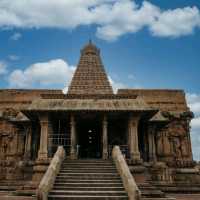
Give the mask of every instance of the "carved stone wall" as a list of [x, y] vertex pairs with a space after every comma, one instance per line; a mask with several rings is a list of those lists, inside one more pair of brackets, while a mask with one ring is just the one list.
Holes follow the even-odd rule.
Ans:
[[182, 116], [175, 117], [173, 116], [169, 116], [170, 122], [165, 126], [157, 130], [156, 137], [156, 145], [158, 160], [166, 162], [170, 167], [192, 167], [194, 163], [193, 162], [191, 146], [190, 135], [190, 118], [189, 118]]
[[13, 109], [7, 108], [3, 110], [3, 114], [0, 120], [0, 180], [16, 180], [23, 179], [24, 175], [23, 174], [24, 162], [25, 150], [25, 143], [26, 131], [27, 129], [21, 124], [15, 122], [11, 120], [17, 117], [18, 111]]
[[20, 134], [18, 128], [12, 124], [4, 120], [1, 120], [0, 123], [0, 171], [1, 171], [0, 176], [1, 179], [17, 179], [21, 177], [20, 172], [15, 170], [18, 170], [18, 165], [19, 161], [22, 160], [24, 148], [23, 150], [24, 144], [24, 135]]

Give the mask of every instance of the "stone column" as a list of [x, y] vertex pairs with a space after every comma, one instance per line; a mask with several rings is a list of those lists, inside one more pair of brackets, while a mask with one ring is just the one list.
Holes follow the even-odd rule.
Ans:
[[31, 148], [32, 134], [31, 125], [30, 127], [26, 127], [25, 125], [26, 130], [27, 130], [26, 134], [25, 147], [24, 159], [27, 160], [29, 160], [31, 157]]
[[76, 137], [76, 125], [74, 115], [71, 115], [70, 118], [70, 124], [71, 136], [71, 140], [70, 155], [71, 159], [77, 159], [76, 144], [77, 146], [76, 142], [77, 144]]
[[48, 158], [48, 115], [46, 114], [44, 115], [40, 115], [40, 124], [41, 128], [40, 139], [40, 145], [38, 154], [38, 158], [39, 160], [43, 160]]
[[138, 141], [138, 124], [140, 117], [138, 114], [130, 114], [129, 121], [129, 128], [128, 126], [129, 134], [129, 145], [130, 157], [131, 161], [138, 163], [141, 162], [140, 154], [139, 150]]
[[53, 139], [53, 133], [54, 135], [53, 129], [52, 122], [53, 121], [49, 120], [48, 127], [48, 136], [49, 134], [48, 141], [48, 153], [49, 157], [53, 157], [54, 155], [52, 151]]
[[153, 125], [149, 125], [148, 132], [148, 136], [149, 152], [149, 161], [154, 162], [156, 162], [157, 158], [156, 160], [156, 152], [155, 141], [155, 137], [154, 139], [155, 135], [154, 136], [155, 132], [155, 126]]
[[108, 116], [104, 115], [102, 123], [102, 129], [103, 133], [102, 137], [103, 135], [102, 139], [103, 145], [103, 150], [102, 155], [103, 153], [102, 158], [104, 159], [108, 159], [108, 140], [107, 125], [107, 117]]

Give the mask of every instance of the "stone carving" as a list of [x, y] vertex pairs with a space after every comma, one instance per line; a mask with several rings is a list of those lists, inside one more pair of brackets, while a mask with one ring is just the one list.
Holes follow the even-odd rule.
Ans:
[[[22, 176], [20, 172], [17, 167], [19, 162], [23, 155], [22, 149], [23, 145], [23, 137], [20, 137], [20, 132], [18, 128], [13, 124], [5, 120], [1, 120], [0, 123], [0, 161], [1, 159], [0, 167], [0, 171], [4, 174], [0, 177], [1, 179], [14, 180], [22, 178]], [[7, 109], [4, 113], [5, 118], [6, 117], [13, 117], [16, 113], [11, 109]]]
[[164, 157], [165, 156], [169, 156], [171, 153], [171, 148], [170, 141], [168, 135], [168, 133], [166, 131], [162, 130], [159, 132], [158, 133], [156, 137], [157, 145], [157, 152], [158, 156]]
[[7, 118], [11, 118], [16, 117], [19, 112], [19, 111], [16, 110], [12, 108], [5, 108], [3, 111], [3, 117], [9, 119]]
[[188, 167], [193, 165], [192, 155], [191, 148], [191, 144], [189, 135], [190, 129], [189, 125], [190, 117], [192, 116], [191, 113], [185, 113], [178, 115], [175, 116], [165, 112], [164, 116], [169, 118], [170, 122], [164, 127], [159, 130], [158, 131], [156, 138], [157, 144], [157, 154], [160, 158], [161, 161], [165, 160], [169, 166], [184, 167]]

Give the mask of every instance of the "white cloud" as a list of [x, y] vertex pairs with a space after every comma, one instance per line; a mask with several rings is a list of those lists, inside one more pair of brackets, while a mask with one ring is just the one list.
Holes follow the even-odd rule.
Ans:
[[194, 157], [195, 159], [200, 161], [200, 128], [200, 94], [189, 94], [189, 93], [186, 95], [189, 106], [192, 112], [193, 110], [195, 117], [191, 122], [191, 138], [192, 142], [193, 150]]
[[16, 55], [10, 55], [8, 56], [9, 60], [14, 61], [16, 61], [20, 59], [20, 57]]
[[200, 94], [196, 94], [194, 93], [192, 94], [188, 93], [187, 96], [187, 100], [190, 108], [194, 113], [197, 117], [200, 116]]
[[195, 28], [200, 26], [200, 15], [199, 11], [197, 7], [187, 7], [183, 8], [179, 8], [174, 10], [168, 10], [164, 12], [161, 13], [155, 21], [153, 21], [152, 26], [151, 24], [150, 29], [154, 35], [158, 36], [162, 36], [166, 37], [167, 36], [178, 37], [182, 35], [187, 35], [193, 33], [193, 32]]
[[113, 89], [114, 93], [117, 93], [117, 90], [120, 89], [127, 88], [125, 84], [121, 83], [122, 82], [114, 81], [109, 75], [108, 77], [109, 81]]
[[31, 65], [23, 71], [19, 69], [14, 70], [10, 75], [8, 79], [10, 87], [19, 88], [30, 88], [37, 87], [42, 88], [57, 87], [61, 87], [69, 83], [74, 72], [75, 68], [74, 66], [70, 66], [67, 62], [61, 59], [54, 59], [56, 60], [51, 60], [47, 62], [36, 63]]
[[3, 75], [7, 73], [7, 66], [5, 62], [1, 61], [0, 62], [0, 75]]
[[114, 40], [127, 33], [134, 33], [145, 27], [147, 27], [153, 35], [165, 37], [176, 37], [191, 34], [195, 28], [200, 27], [200, 15], [198, 7], [191, 7], [163, 10], [147, 1], [143, 1], [142, 5], [140, 6], [133, 0], [68, 0], [61, 0], [57, 1], [51, 0], [31, 0], [27, 1], [9, 0], [0, 0], [0, 27], [3, 28], [13, 27], [22, 28], [45, 28], [43, 27], [56, 28], [72, 29], [79, 26], [88, 25], [97, 25], [97, 36], [105, 40]]
[[125, 0], [123, 1], [119, 1], [114, 4], [104, 15], [111, 20], [103, 22], [101, 26], [97, 28], [97, 36], [103, 39], [108, 40], [115, 40], [119, 37], [127, 33], [133, 33], [137, 32], [146, 26], [152, 24], [155, 19], [159, 14], [160, 12], [159, 8], [150, 3], [146, 2], [147, 1], [143, 2], [142, 7], [139, 8], [134, 1]]
[[10, 38], [10, 39], [15, 41], [19, 40], [22, 36], [22, 34], [17, 32], [13, 34]]

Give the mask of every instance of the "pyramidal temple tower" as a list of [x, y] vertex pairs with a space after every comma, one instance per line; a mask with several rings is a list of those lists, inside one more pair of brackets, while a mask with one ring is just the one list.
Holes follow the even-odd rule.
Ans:
[[103, 65], [101, 59], [100, 55], [100, 51], [90, 40], [89, 42], [81, 51], [81, 55], [79, 63], [71, 82], [71, 83], [68, 90], [68, 94], [73, 95], [100, 95], [113, 94], [113, 91], [107, 76]]

